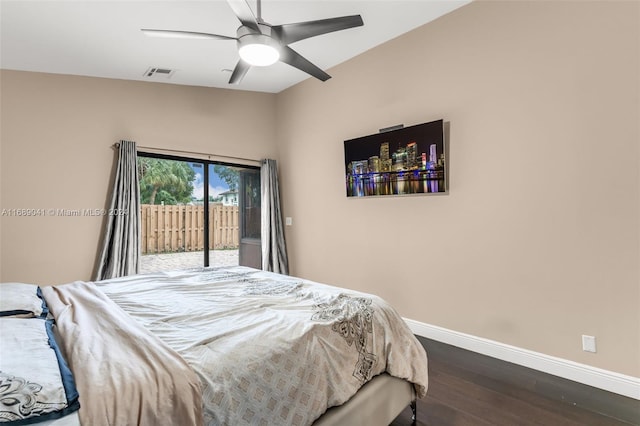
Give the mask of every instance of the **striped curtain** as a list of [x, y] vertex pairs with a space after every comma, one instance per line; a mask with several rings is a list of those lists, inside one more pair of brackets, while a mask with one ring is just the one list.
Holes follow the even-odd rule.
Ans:
[[262, 161], [261, 172], [261, 234], [262, 256], [262, 269], [282, 274], [288, 275], [289, 271], [281, 208], [278, 181], [276, 160], [267, 159]]
[[120, 141], [117, 169], [113, 188], [111, 201], [107, 217], [108, 221], [103, 239], [102, 251], [97, 266], [95, 280], [101, 280], [136, 274], [140, 271], [140, 201], [137, 162], [136, 143], [131, 141]]

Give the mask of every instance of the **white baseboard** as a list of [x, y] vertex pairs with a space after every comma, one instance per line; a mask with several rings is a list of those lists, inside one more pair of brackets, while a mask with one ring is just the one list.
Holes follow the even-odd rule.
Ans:
[[634, 377], [563, 359], [494, 341], [454, 331], [405, 318], [406, 322], [414, 334], [437, 341], [540, 371], [638, 400], [640, 400], [640, 378]]

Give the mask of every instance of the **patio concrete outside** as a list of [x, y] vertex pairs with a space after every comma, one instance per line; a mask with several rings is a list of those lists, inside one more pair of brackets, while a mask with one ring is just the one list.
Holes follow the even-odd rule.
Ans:
[[[204, 251], [197, 251], [195, 252], [184, 252], [164, 254], [150, 254], [141, 256], [141, 264], [140, 273], [148, 273], [160, 271], [174, 270], [197, 267], [202, 267], [204, 264]], [[234, 250], [210, 250], [210, 266], [238, 266], [238, 249]]]

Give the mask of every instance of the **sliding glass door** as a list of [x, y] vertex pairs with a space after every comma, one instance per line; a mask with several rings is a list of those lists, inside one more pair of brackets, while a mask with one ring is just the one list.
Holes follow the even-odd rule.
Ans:
[[[260, 176], [258, 168], [178, 157], [138, 153], [138, 162], [141, 202], [141, 273], [206, 266], [222, 266], [245, 265], [260, 268], [260, 262], [255, 259], [255, 249], [246, 254], [243, 248], [245, 244], [256, 244], [260, 254], [260, 219], [259, 210], [260, 188]], [[245, 175], [253, 177], [247, 185]], [[247, 231], [249, 239], [243, 238]]]

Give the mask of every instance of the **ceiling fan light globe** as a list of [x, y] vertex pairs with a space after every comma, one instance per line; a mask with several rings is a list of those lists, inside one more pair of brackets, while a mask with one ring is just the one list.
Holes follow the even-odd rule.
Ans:
[[253, 66], [268, 66], [272, 65], [278, 61], [280, 57], [279, 51], [274, 47], [267, 44], [257, 43], [250, 44], [245, 44], [239, 48], [239, 55], [244, 61]]

